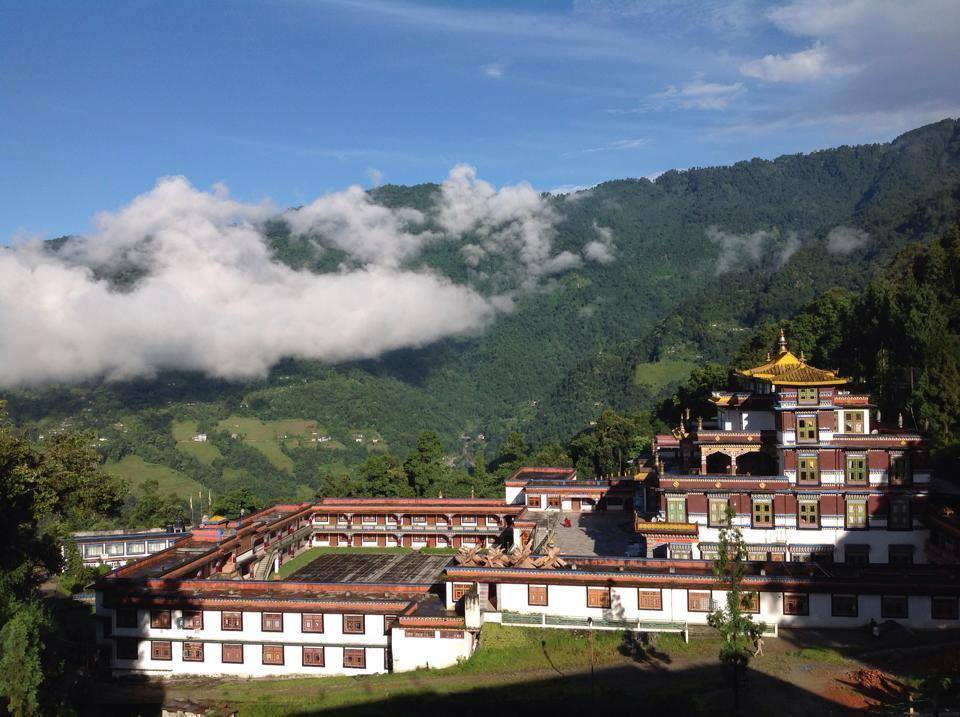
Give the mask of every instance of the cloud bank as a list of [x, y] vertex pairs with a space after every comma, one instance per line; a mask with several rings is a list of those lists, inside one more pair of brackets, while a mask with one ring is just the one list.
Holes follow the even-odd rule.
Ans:
[[[118, 211], [97, 215], [93, 233], [72, 239], [57, 250], [39, 241], [18, 243], [0, 252], [0, 386], [95, 379], [119, 380], [153, 376], [166, 369], [196, 370], [213, 377], [240, 379], [262, 376], [280, 359], [290, 357], [336, 362], [373, 357], [394, 349], [421, 346], [441, 338], [480, 331], [513, 302], [510, 295], [487, 296], [469, 284], [457, 284], [414, 261], [425, 247], [436, 242], [473, 240], [480, 254], [516, 257], [527, 285], [580, 259], [577, 254], [553, 252], [554, 227], [559, 218], [549, 203], [527, 184], [497, 188], [477, 178], [474, 168], [461, 165], [451, 171], [429, 212], [378, 206], [359, 186], [321, 197], [298, 209], [279, 213], [271, 203], [250, 204], [234, 200], [223, 185], [202, 192], [182, 177], [168, 177]], [[263, 223], [280, 215], [295, 233], [316, 242], [319, 252], [333, 246], [350, 258], [334, 273], [319, 274], [291, 268], [275, 259], [262, 231]], [[127, 291], [120, 291], [104, 277], [121, 270], [138, 277]]]

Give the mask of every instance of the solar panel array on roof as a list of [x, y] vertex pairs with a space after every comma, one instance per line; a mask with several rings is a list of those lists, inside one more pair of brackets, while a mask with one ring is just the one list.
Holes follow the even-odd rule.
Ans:
[[322, 555], [286, 579], [297, 582], [414, 584], [425, 585], [433, 585], [438, 581], [443, 570], [451, 560], [451, 555], [426, 555], [417, 553], [401, 555], [391, 554], [371, 554], [373, 555], [327, 553]]

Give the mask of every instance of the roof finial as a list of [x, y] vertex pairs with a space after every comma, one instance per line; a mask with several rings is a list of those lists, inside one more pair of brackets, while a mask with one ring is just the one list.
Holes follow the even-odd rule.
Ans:
[[787, 345], [787, 340], [786, 340], [783, 328], [781, 328], [778, 343], [779, 354], [782, 355], [788, 352]]
[[768, 350], [766, 353], [766, 361], [768, 362], [772, 359], [771, 354]]
[[803, 350], [800, 351], [799, 359], [801, 362], [805, 362], [805, 354]]
[[898, 415], [898, 428], [902, 429], [903, 427], [903, 415], [901, 411]]

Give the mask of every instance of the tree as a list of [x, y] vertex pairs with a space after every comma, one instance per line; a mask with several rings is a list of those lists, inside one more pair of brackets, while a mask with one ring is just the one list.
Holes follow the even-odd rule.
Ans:
[[159, 484], [157, 480], [153, 479], [144, 482], [141, 489], [142, 493], [137, 499], [132, 510], [128, 516], [128, 523], [133, 527], [156, 527], [187, 519], [185, 506], [182, 499], [172, 492], [162, 497], [159, 493]]
[[443, 489], [449, 469], [443, 460], [444, 454], [439, 435], [434, 431], [423, 431], [418, 438], [416, 449], [409, 454], [404, 464], [404, 469], [418, 497], [433, 496]]
[[247, 487], [241, 487], [230, 491], [219, 497], [215, 502], [212, 509], [214, 514], [235, 518], [239, 517], [242, 511], [244, 515], [249, 515], [260, 510], [264, 507], [264, 502], [257, 498]]
[[49, 618], [42, 606], [34, 601], [16, 605], [12, 616], [0, 630], [0, 694], [7, 700], [7, 708], [15, 717], [30, 717], [50, 710], [42, 710], [44, 674], [43, 656], [45, 648], [42, 632], [49, 632]]
[[364, 494], [373, 497], [413, 497], [413, 491], [404, 468], [399, 458], [390, 454], [379, 454], [368, 457], [360, 469], [360, 476], [363, 482], [362, 489]]
[[751, 616], [744, 611], [744, 594], [742, 588], [747, 551], [740, 529], [732, 525], [735, 513], [731, 505], [726, 511], [726, 526], [720, 530], [718, 556], [714, 563], [714, 573], [726, 589], [726, 606], [717, 608], [708, 615], [708, 623], [720, 633], [722, 640], [719, 657], [725, 676], [734, 693], [735, 714], [739, 715], [739, 691], [751, 656], [750, 646], [759, 638], [765, 627], [763, 623], [754, 623]]
[[45, 444], [36, 444], [8, 424], [0, 403], [0, 535], [4, 549], [0, 554], [0, 698], [14, 715], [57, 714], [70, 713], [65, 703], [71, 684], [64, 677], [63, 662], [80, 660], [79, 650], [59, 655], [51, 639], [69, 630], [69, 626], [58, 622], [55, 626], [39, 591], [39, 584], [51, 573], [59, 571], [62, 565], [59, 543], [72, 527], [82, 526], [84, 521], [94, 524], [116, 517], [126, 486], [100, 474], [97, 453], [89, 448], [89, 439], [65, 435], [53, 437]]

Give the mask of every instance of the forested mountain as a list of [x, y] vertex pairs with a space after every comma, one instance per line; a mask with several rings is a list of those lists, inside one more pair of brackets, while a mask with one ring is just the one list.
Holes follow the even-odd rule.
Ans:
[[[260, 498], [306, 497], [358, 472], [369, 456], [411, 452], [423, 431], [437, 431], [446, 461], [470, 468], [479, 450], [491, 461], [510, 431], [519, 431], [533, 444], [567, 440], [609, 408], [621, 411], [648, 409], [664, 399], [699, 363], [727, 361], [756, 328], [795, 315], [802, 307], [820, 302], [834, 286], [852, 294], [866, 289], [907, 245], [927, 243], [960, 218], [960, 122], [948, 119], [903, 135], [892, 143], [834, 149], [719, 167], [667, 172], [655, 180], [613, 180], [583, 192], [549, 198], [557, 214], [555, 250], [578, 250], [587, 236], [601, 238], [608, 253], [602, 260], [577, 264], [522, 295], [515, 308], [476, 337], [443, 340], [423, 348], [394, 352], [375, 360], [331, 367], [308, 361], [283, 361], [265, 380], [242, 383], [209, 380], [193, 374], [166, 374], [155, 380], [13, 391], [5, 394], [12, 417], [38, 436], [65, 427], [92, 431], [110, 469], [152, 489], [151, 479], [184, 495], [211, 490], [218, 496], [243, 485]], [[271, 246], [281, 262], [317, 271], [333, 271], [344, 257], [334, 251], [318, 252], [279, 220], [266, 227]], [[392, 207], [428, 208], [438, 186], [381, 187], [371, 193], [377, 202]], [[457, 281], [463, 279], [464, 265], [453, 256], [463, 247], [436, 243], [416, 259]], [[484, 290], [493, 292], [509, 265], [489, 269]], [[118, 288], [137, 276], [117, 276]]]

